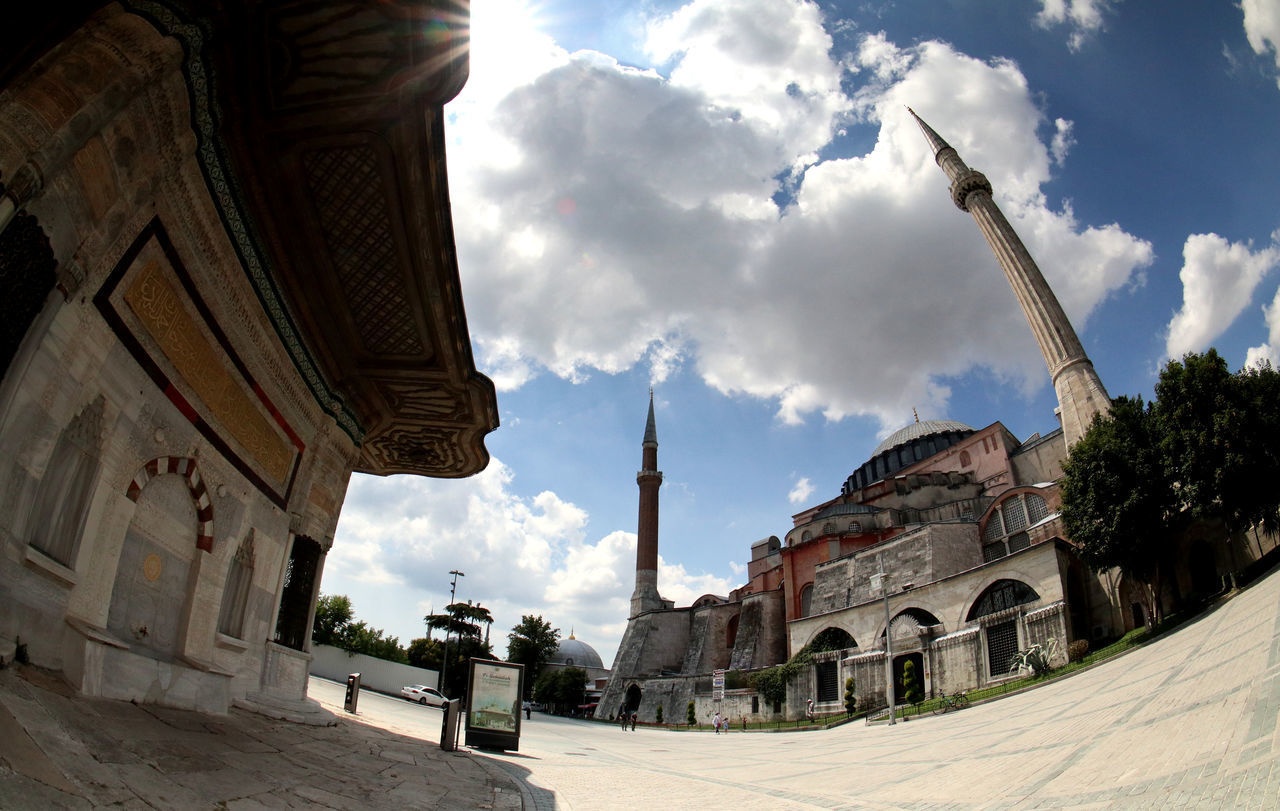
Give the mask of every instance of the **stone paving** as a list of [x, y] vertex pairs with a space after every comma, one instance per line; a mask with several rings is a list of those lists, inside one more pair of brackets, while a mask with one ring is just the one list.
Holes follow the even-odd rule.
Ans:
[[[515, 753], [446, 753], [425, 733], [371, 726], [372, 712], [362, 719], [339, 718], [336, 727], [312, 727], [278, 721], [238, 710], [221, 717], [72, 696], [57, 676], [27, 666], [0, 671], [0, 808], [516, 808], [556, 809], [651, 808], [1280, 808], [1280, 575], [1274, 573], [1162, 640], [1084, 672], [999, 701], [890, 727], [852, 724], [825, 731], [786, 733], [676, 733], [642, 727], [637, 731], [534, 714]], [[312, 690], [332, 710], [341, 691]]]
[[537, 716], [525, 729], [519, 755], [494, 756], [527, 785], [536, 807], [549, 809], [695, 807], [772, 808], [1031, 808], [1087, 807], [1154, 808], [1280, 808], [1280, 577], [1274, 573], [1211, 612], [1157, 642], [1089, 670], [1018, 695], [941, 716], [931, 716], [892, 726], [847, 725], [823, 732], [712, 735], [644, 729], [623, 733], [616, 728]]
[[[0, 809], [92, 808], [159, 809], [370, 808], [521, 808], [521, 786], [468, 752], [444, 753], [436, 742], [394, 733], [339, 716], [333, 726], [312, 726], [276, 720], [237, 709], [223, 717], [126, 702], [76, 697], [56, 675], [22, 666], [0, 671]], [[333, 690], [341, 703], [341, 687]]]

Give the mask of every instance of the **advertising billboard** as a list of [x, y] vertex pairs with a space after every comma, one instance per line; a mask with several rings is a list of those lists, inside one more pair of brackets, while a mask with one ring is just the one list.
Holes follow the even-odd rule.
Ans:
[[478, 747], [517, 751], [520, 731], [523, 665], [471, 658], [470, 665], [465, 745]]

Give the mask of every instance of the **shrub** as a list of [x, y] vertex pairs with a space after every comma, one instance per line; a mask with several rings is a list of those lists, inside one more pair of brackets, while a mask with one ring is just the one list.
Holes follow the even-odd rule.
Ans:
[[903, 676], [904, 699], [908, 704], [916, 705], [923, 701], [923, 692], [921, 688], [920, 683], [915, 671], [915, 663], [910, 660], [904, 663]]
[[845, 686], [844, 703], [848, 716], [852, 717], [856, 709], [858, 699], [856, 695], [854, 678], [851, 676], [846, 679]]
[[664, 722], [664, 709], [661, 703], [656, 707], [655, 717], [656, 715], [656, 722], [660, 724]]
[[696, 719], [695, 702], [691, 700], [688, 702], [686, 710], [686, 719], [688, 724], [692, 726], [696, 723]]
[[1070, 661], [1075, 662], [1080, 662], [1088, 654], [1089, 648], [1089, 641], [1081, 638], [1068, 644], [1067, 650]]
[[1047, 675], [1053, 668], [1052, 661], [1058, 653], [1059, 642], [1057, 638], [1053, 637], [1045, 644], [1036, 643], [1025, 650], [1014, 655], [1009, 672], [1023, 668], [1031, 670], [1034, 676], [1038, 678]]

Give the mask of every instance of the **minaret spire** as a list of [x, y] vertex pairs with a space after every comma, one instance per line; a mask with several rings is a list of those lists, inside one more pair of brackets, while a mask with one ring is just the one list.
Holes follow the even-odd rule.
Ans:
[[664, 607], [657, 589], [658, 545], [658, 494], [663, 475], [657, 468], [657, 453], [658, 445], [654, 411], [653, 392], [651, 388], [648, 412], [642, 447], [642, 468], [637, 474], [637, 483], [639, 490], [639, 502], [637, 536], [636, 584], [631, 600], [631, 617]]
[[985, 175], [968, 167], [953, 148], [908, 107], [934, 153], [936, 161], [951, 181], [951, 197], [956, 206], [972, 215], [996, 256], [1027, 319], [1044, 358], [1059, 400], [1058, 411], [1068, 449], [1080, 438], [1097, 414], [1110, 411], [1110, 398], [1060, 304], [1031, 256], [992, 198], [992, 187]]

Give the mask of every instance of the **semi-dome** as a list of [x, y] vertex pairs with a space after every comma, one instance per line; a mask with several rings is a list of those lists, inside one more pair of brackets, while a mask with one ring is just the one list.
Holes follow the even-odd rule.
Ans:
[[575, 638], [571, 631], [569, 638], [560, 640], [556, 653], [550, 658], [550, 663], [583, 668], [603, 668], [601, 657], [592, 646]]
[[927, 420], [910, 424], [895, 432], [878, 445], [869, 459], [850, 475], [842, 487], [842, 492], [846, 495], [892, 475], [898, 471], [941, 452], [974, 433], [975, 429], [962, 422], [950, 420]]

